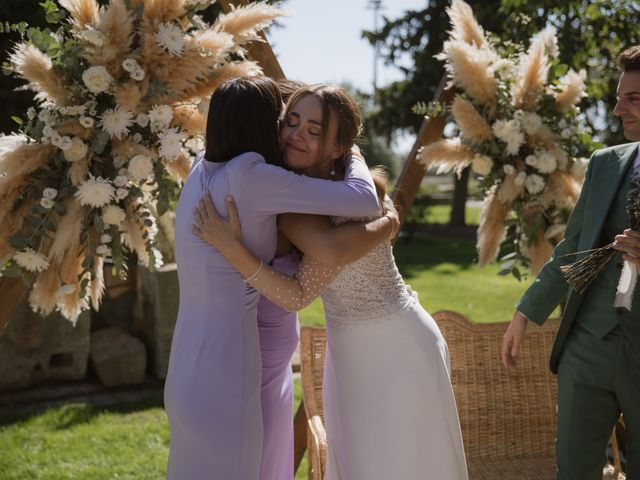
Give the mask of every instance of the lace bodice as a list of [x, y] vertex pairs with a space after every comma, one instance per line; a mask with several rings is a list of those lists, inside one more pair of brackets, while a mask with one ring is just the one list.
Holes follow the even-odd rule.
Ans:
[[[404, 282], [396, 266], [391, 244], [388, 240], [377, 246], [361, 258], [343, 267], [326, 289], [322, 295], [327, 321], [338, 323], [357, 323], [393, 313], [406, 304], [415, 297], [415, 293]], [[336, 217], [331, 220], [337, 224], [342, 223], [348, 219]]]

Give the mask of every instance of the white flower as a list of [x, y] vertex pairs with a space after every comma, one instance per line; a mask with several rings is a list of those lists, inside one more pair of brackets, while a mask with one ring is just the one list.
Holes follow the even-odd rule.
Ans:
[[185, 142], [185, 146], [192, 152], [194, 153], [198, 153], [203, 150], [204, 150], [205, 146], [203, 137], [201, 136], [196, 136], [191, 138]]
[[104, 66], [93, 66], [84, 71], [82, 75], [83, 81], [91, 93], [98, 94], [107, 91], [114, 78], [109, 73]]
[[149, 112], [148, 116], [151, 123], [151, 129], [154, 133], [168, 128], [173, 116], [172, 108], [168, 105], [155, 105]]
[[524, 183], [526, 188], [528, 192], [534, 195], [540, 193], [544, 189], [545, 185], [544, 178], [536, 174], [532, 174], [527, 176]]
[[535, 155], [530, 155], [525, 158], [525, 162], [529, 165], [535, 168], [540, 172], [546, 174], [550, 173], [556, 170], [558, 165], [556, 157], [549, 151], [544, 150], [542, 151], [537, 151]]
[[472, 162], [472, 169], [476, 174], [484, 176], [489, 175], [493, 166], [493, 162], [491, 158], [485, 155], [476, 154]]
[[102, 213], [102, 219], [105, 224], [110, 225], [114, 225], [118, 226], [125, 220], [126, 216], [124, 210], [116, 205], [110, 204], [103, 208]]
[[142, 135], [139, 133], [135, 133], [132, 137], [133, 142], [138, 143], [140, 143], [142, 140]]
[[91, 27], [87, 28], [81, 35], [84, 40], [90, 43], [95, 46], [99, 47], [104, 45], [105, 39], [104, 34], [100, 31]]
[[127, 158], [121, 155], [115, 155], [113, 159], [113, 164], [115, 168], [119, 168], [123, 166], [127, 163]]
[[131, 72], [130, 73], [131, 78], [134, 80], [138, 81], [142, 81], [145, 77], [145, 71], [141, 68], [137, 68]]
[[102, 256], [111, 256], [112, 254], [111, 248], [110, 248], [106, 245], [99, 245], [96, 249], [96, 254]]
[[572, 133], [570, 129], [566, 128], [562, 130], [560, 136], [564, 139], [569, 139], [572, 135]]
[[518, 153], [520, 147], [524, 142], [524, 135], [520, 128], [520, 122], [516, 119], [507, 121], [505, 120], [499, 120], [493, 123], [492, 129], [497, 138], [498, 138], [507, 144], [506, 152], [510, 155], [514, 155]]
[[128, 177], [127, 176], [123, 176], [119, 175], [115, 177], [114, 181], [114, 185], [117, 187], [123, 187], [127, 185], [128, 181]]
[[506, 78], [512, 76], [515, 69], [515, 64], [513, 61], [506, 59], [500, 59], [492, 65], [494, 73], [503, 78]]
[[128, 170], [130, 175], [133, 180], [139, 181], [146, 180], [153, 172], [153, 164], [152, 159], [147, 156], [143, 155], [136, 155], [129, 161]]
[[42, 132], [45, 137], [51, 137], [55, 134], [53, 133], [57, 134], [57, 132], [49, 125], [45, 125]]
[[118, 200], [122, 200], [128, 196], [129, 192], [129, 190], [125, 188], [118, 188], [116, 191], [116, 197]]
[[88, 114], [95, 117], [96, 113], [97, 101], [94, 99], [89, 99], [85, 104]]
[[62, 136], [59, 141], [59, 145], [58, 145], [61, 150], [65, 151], [69, 150], [72, 146], [72, 140], [70, 137], [66, 136]]
[[110, 243], [112, 240], [112, 236], [108, 234], [102, 234], [100, 237], [100, 242], [104, 244]]
[[155, 37], [159, 46], [173, 56], [179, 56], [183, 54], [185, 45], [184, 38], [184, 34], [181, 28], [177, 24], [170, 22], [164, 22], [158, 25], [158, 30]]
[[506, 175], [510, 175], [514, 173], [515, 173], [516, 170], [514, 166], [510, 164], [504, 164], [503, 166], [503, 170]]
[[30, 248], [27, 248], [23, 251], [18, 251], [13, 254], [13, 258], [20, 267], [32, 272], [36, 271], [39, 272], [49, 267], [49, 263], [43, 255]]
[[40, 205], [47, 210], [52, 208], [55, 206], [55, 202], [52, 200], [48, 198], [42, 198], [40, 201]]
[[526, 173], [525, 172], [521, 172], [515, 177], [514, 182], [514, 184], [519, 187], [523, 185], [527, 177]]
[[109, 203], [114, 197], [115, 190], [110, 181], [97, 176], [97, 178], [90, 174], [88, 179], [79, 186], [75, 195], [83, 206], [88, 205], [95, 208], [101, 207]]
[[101, 119], [101, 123], [102, 129], [108, 133], [112, 137], [120, 139], [129, 133], [129, 127], [131, 127], [133, 123], [133, 113], [119, 106], [114, 109], [108, 109], [103, 112]]
[[521, 122], [523, 130], [529, 135], [534, 135], [542, 128], [543, 124], [541, 117], [538, 114], [530, 112], [524, 112], [521, 118]]
[[124, 70], [130, 73], [136, 69], [140, 67], [138, 63], [135, 59], [131, 58], [127, 58], [122, 62], [122, 66]]
[[159, 145], [158, 154], [160, 157], [170, 161], [176, 160], [182, 154], [182, 143], [185, 137], [184, 133], [180, 132], [178, 128], [173, 128], [166, 131], [159, 135]]
[[74, 106], [61, 107], [60, 112], [66, 115], [72, 116], [76, 116], [81, 115], [84, 113], [85, 109], [85, 105], [72, 105]]
[[74, 162], [83, 159], [86, 155], [88, 151], [88, 146], [79, 137], [75, 136], [71, 139], [71, 145], [68, 149], [63, 151], [64, 159], [70, 162]]
[[58, 117], [56, 113], [49, 108], [47, 107], [41, 110], [38, 115], [38, 119], [47, 125], [51, 125], [56, 123], [58, 119]]
[[62, 136], [60, 135], [55, 131], [54, 130], [50, 137], [53, 145], [60, 148], [60, 145], [62, 140]]
[[75, 293], [77, 288], [76, 285], [70, 284], [63, 284], [56, 292], [56, 297], [64, 296], [70, 294]]
[[568, 126], [567, 122], [563, 119], [561, 119], [558, 123], [558, 127], [562, 129], [567, 128]]
[[36, 111], [34, 107], [29, 107], [27, 111], [27, 117], [29, 120], [33, 120], [36, 116]]
[[139, 113], [136, 117], [136, 123], [140, 126], [144, 128], [149, 124], [149, 115], [148, 115], [144, 113]]
[[90, 117], [86, 116], [81, 116], [79, 119], [79, 123], [85, 128], [92, 128], [94, 125], [94, 119]]
[[56, 198], [58, 192], [55, 188], [51, 188], [47, 187], [48, 188], [44, 188], [42, 194], [44, 198], [50, 199], [52, 200]]

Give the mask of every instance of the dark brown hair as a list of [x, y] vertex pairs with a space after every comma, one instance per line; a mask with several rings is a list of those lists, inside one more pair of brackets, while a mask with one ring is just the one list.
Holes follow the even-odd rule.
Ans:
[[290, 97], [285, 108], [285, 119], [297, 101], [308, 95], [315, 97], [320, 103], [322, 110], [321, 148], [319, 154], [320, 159], [324, 154], [324, 149], [326, 142], [329, 123], [332, 114], [337, 126], [337, 142], [342, 150], [342, 155], [347, 155], [361, 131], [362, 123], [359, 105], [343, 88], [333, 85], [317, 84], [302, 87], [295, 91]]
[[618, 55], [617, 60], [617, 65], [619, 69], [623, 72], [632, 71], [640, 71], [640, 45], [636, 45], [626, 49]]
[[205, 159], [212, 162], [226, 162], [242, 153], [252, 151], [261, 154], [268, 163], [282, 165], [279, 143], [278, 120], [282, 110], [282, 100], [278, 86], [273, 80], [267, 77], [256, 76], [235, 79], [224, 82], [212, 95], [207, 121]]

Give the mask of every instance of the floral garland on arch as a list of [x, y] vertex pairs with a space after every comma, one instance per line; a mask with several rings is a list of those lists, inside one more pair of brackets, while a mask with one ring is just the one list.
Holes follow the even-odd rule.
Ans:
[[30, 307], [44, 315], [56, 309], [73, 322], [89, 304], [98, 310], [104, 288], [102, 268], [105, 260], [113, 263], [114, 274], [125, 275], [128, 255], [134, 251], [142, 264], [155, 268], [163, 263], [155, 241], [157, 219], [171, 207], [190, 168], [192, 155], [204, 148], [203, 137], [211, 92], [226, 79], [260, 73], [258, 64], [245, 59], [244, 45], [259, 38], [257, 33], [286, 11], [264, 3], [254, 3], [219, 16], [212, 26], [196, 14], [211, 3], [182, 0], [112, 0], [104, 7], [95, 0], [60, 0], [59, 5], [49, 0], [42, 4], [55, 30], [30, 28], [24, 23], [8, 27], [21, 33], [23, 40], [16, 45], [5, 68], [29, 82], [25, 87], [35, 91], [37, 104], [29, 109], [24, 120], [17, 117], [21, 133], [0, 137], [0, 269], [3, 276], [22, 277], [31, 289], [29, 296]]
[[438, 58], [444, 61], [451, 85], [458, 88], [450, 107], [450, 112], [459, 134], [456, 138], [444, 139], [422, 147], [417, 158], [428, 167], [435, 167], [439, 173], [450, 171], [460, 172], [468, 165], [480, 178], [480, 185], [484, 198], [478, 230], [477, 249], [481, 266], [496, 259], [509, 231], [514, 233], [513, 250], [503, 257], [502, 274], [511, 273], [520, 278], [520, 267], [530, 267], [534, 275], [550, 257], [554, 244], [562, 239], [567, 219], [579, 195], [588, 160], [584, 158], [592, 150], [592, 140], [587, 130], [580, 128], [578, 102], [585, 94], [586, 71], [576, 72], [559, 63], [556, 33], [554, 27], [549, 27], [532, 38], [528, 49], [518, 46], [502, 46], [495, 38], [489, 39], [474, 17], [471, 7], [461, 0], [454, 0], [447, 10], [452, 23], [452, 30]]

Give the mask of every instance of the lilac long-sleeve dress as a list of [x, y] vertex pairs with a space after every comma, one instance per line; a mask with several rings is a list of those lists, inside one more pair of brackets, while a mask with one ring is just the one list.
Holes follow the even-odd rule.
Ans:
[[[294, 475], [294, 435], [292, 418], [294, 398], [291, 358], [297, 346], [299, 337], [298, 313], [284, 310], [261, 295], [258, 305], [257, 315], [262, 363], [261, 405], [262, 407], [264, 435], [259, 480], [292, 480]], [[292, 277], [297, 272], [299, 255], [294, 252], [273, 258], [272, 264], [273, 268]]]
[[376, 191], [366, 166], [358, 161], [351, 161], [344, 182], [333, 182], [305, 177], [268, 164], [261, 155], [249, 151], [223, 164], [204, 161], [202, 153], [197, 157], [185, 184], [177, 207], [175, 239], [180, 291], [180, 304], [173, 340], [164, 397], [170, 428], [170, 450], [167, 478], [178, 480], [254, 480], [259, 476], [263, 434], [261, 407], [261, 358], [256, 312], [259, 295], [218, 251], [192, 234], [193, 211], [206, 190], [210, 191], [215, 208], [226, 216], [225, 196], [234, 195], [241, 222], [243, 243], [257, 256], [267, 263], [274, 256], [277, 238], [276, 215], [285, 211], [328, 215], [365, 216], [377, 211]]

